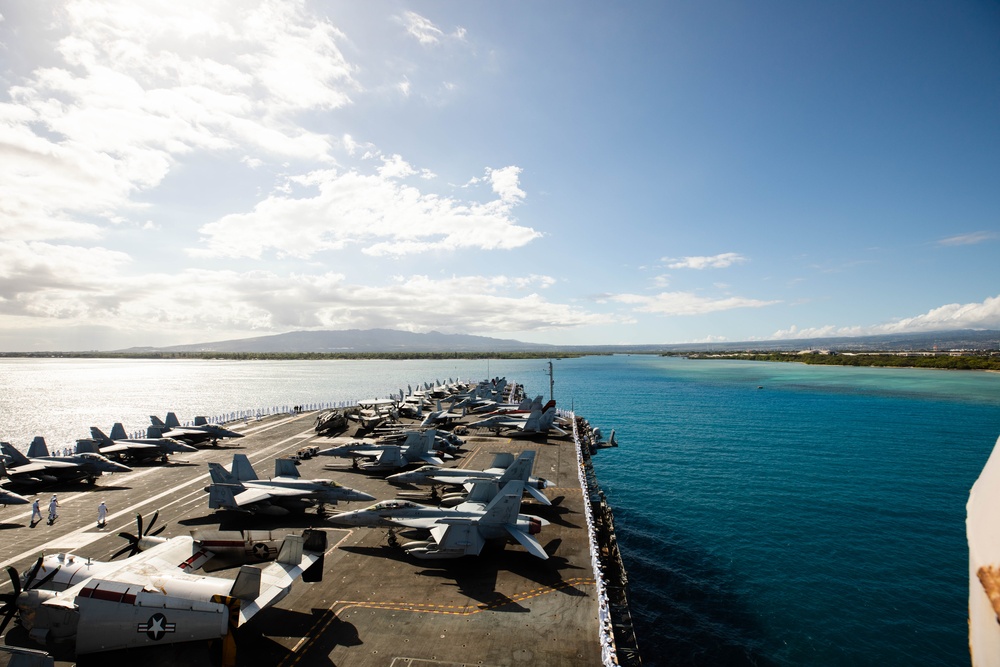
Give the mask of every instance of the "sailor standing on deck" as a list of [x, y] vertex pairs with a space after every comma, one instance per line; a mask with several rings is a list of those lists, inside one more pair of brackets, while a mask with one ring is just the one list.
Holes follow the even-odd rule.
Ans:
[[48, 523], [49, 525], [53, 524], [56, 518], [58, 518], [57, 509], [59, 505], [56, 495], [53, 495], [51, 499], [49, 504], [48, 515]]
[[40, 501], [36, 498], [32, 504], [32, 508], [31, 523], [33, 528], [35, 523], [42, 521], [42, 515], [40, 511]]
[[105, 502], [102, 500], [98, 507], [98, 513], [97, 526], [99, 529], [103, 529], [106, 523], [107, 509]]

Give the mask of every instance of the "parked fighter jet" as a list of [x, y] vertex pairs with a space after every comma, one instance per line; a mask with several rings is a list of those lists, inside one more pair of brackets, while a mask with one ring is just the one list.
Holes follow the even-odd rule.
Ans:
[[[0, 487], [0, 504], [7, 505], [11, 505], [26, 504], [30, 502], [28, 499], [4, 488]], [[6, 465], [2, 456], [0, 456], [0, 478], [7, 476]]]
[[531, 437], [545, 434], [552, 430], [560, 435], [566, 435], [567, 431], [555, 426], [556, 414], [554, 406], [549, 406], [544, 411], [534, 410], [525, 418], [522, 413], [506, 414], [497, 415], [469, 424], [469, 428], [486, 427], [498, 434], [504, 431], [512, 431], [511, 437]]
[[209, 508], [237, 510], [266, 514], [285, 514], [291, 511], [304, 511], [306, 507], [318, 505], [318, 512], [322, 514], [327, 504], [336, 505], [338, 501], [350, 502], [375, 500], [373, 496], [341, 485], [331, 480], [317, 479], [313, 480], [301, 479], [292, 459], [275, 459], [275, 476], [267, 480], [259, 480], [245, 454], [234, 454], [231, 472], [218, 463], [208, 463], [213, 484], [205, 489], [209, 494]]
[[[319, 455], [324, 455], [354, 458], [358, 468], [367, 472], [380, 472], [397, 470], [411, 464], [422, 462], [442, 464], [443, 460], [431, 453], [436, 437], [436, 429], [431, 429], [425, 432], [408, 431], [402, 445], [390, 444], [375, 444], [363, 442], [352, 443], [319, 451]], [[358, 459], [369, 459], [368, 461], [357, 463]]]
[[46, 483], [85, 480], [93, 485], [102, 473], [131, 472], [130, 467], [111, 461], [102, 455], [90, 452], [84, 452], [69, 456], [50, 456], [43, 437], [37, 436], [30, 445], [27, 457], [7, 442], [0, 443], [0, 450], [11, 460], [7, 467], [7, 474], [13, 483], [21, 484]]
[[150, 416], [151, 423], [160, 430], [160, 436], [179, 440], [194, 445], [205, 443], [210, 441], [213, 446], [217, 446], [219, 438], [242, 438], [244, 434], [227, 429], [217, 424], [210, 424], [204, 416], [195, 416], [193, 426], [181, 426], [174, 412], [168, 412], [164, 422], [155, 416]]
[[158, 459], [165, 463], [168, 455], [184, 452], [197, 452], [197, 448], [173, 438], [158, 437], [140, 438], [128, 438], [123, 426], [120, 422], [116, 422], [112, 428], [110, 437], [106, 435], [97, 427], [91, 427], [92, 440], [78, 440], [78, 451], [93, 451], [91, 450], [81, 450], [81, 444], [95, 442], [100, 453], [106, 456], [123, 458], [132, 462], [139, 462]]
[[[410, 542], [402, 546], [407, 553], [422, 559], [456, 558], [465, 555], [478, 555], [487, 541], [513, 537], [533, 555], [546, 560], [548, 555], [534, 537], [549, 522], [538, 517], [519, 514], [523, 484], [519, 481], [511, 481], [482, 509], [461, 506], [449, 509], [426, 506], [402, 500], [385, 501], [361, 510], [341, 513], [329, 519], [332, 523], [349, 526], [382, 526], [420, 528], [430, 530], [429, 540]], [[480, 484], [493, 482], [481, 480]]]
[[531, 476], [536, 451], [526, 450], [515, 459], [511, 453], [496, 453], [492, 466], [485, 470], [476, 470], [456, 468], [446, 468], [430, 465], [421, 467], [415, 470], [391, 475], [386, 480], [393, 484], [434, 485], [440, 484], [465, 486], [466, 490], [470, 490], [472, 482], [479, 479], [495, 479], [502, 488], [508, 481], [517, 480], [524, 482], [524, 490], [543, 505], [551, 505], [551, 501], [540, 490], [549, 487], [549, 482], [544, 479]]
[[[283, 542], [277, 561], [263, 567], [243, 566], [235, 580], [191, 574], [180, 567], [193, 549], [191, 536], [172, 537], [120, 561], [99, 562], [65, 553], [42, 556], [22, 578], [11, 566], [7, 568], [14, 591], [0, 596], [4, 601], [0, 634], [16, 614], [31, 640], [40, 644], [55, 643], [71, 646], [78, 655], [152, 645], [224, 638], [235, 628], [286, 596], [294, 580], [319, 581], [322, 577], [322, 557], [325, 550], [326, 534], [315, 530], [316, 538], [290, 534]], [[305, 549], [306, 541], [317, 549]]]
[[[30, 501], [26, 498], [4, 488], [0, 487], [0, 504], [5, 505], [11, 505], [28, 504]], [[6, 476], [6, 467], [2, 459], [0, 459], [0, 477]]]
[[450, 412], [450, 409], [443, 409], [440, 400], [438, 400], [435, 411], [428, 413], [423, 419], [420, 426], [425, 427], [440, 426], [450, 426], [455, 422], [465, 417], [467, 411], [463, 408], [462, 413], [456, 413]]

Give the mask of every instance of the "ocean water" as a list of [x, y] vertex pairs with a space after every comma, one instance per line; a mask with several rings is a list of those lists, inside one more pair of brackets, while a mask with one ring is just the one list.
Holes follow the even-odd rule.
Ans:
[[[1000, 374], [903, 369], [816, 367], [793, 364], [628, 356], [554, 360], [555, 396], [562, 407], [573, 408], [606, 433], [615, 428], [622, 447], [597, 453], [594, 466], [615, 513], [619, 540], [629, 575], [632, 610], [643, 660], [648, 665], [967, 665], [967, 553], [964, 522], [968, 493], [1000, 433]], [[24, 448], [33, 435], [44, 435], [52, 446], [69, 445], [93, 424], [105, 428], [121, 420], [129, 431], [146, 427], [149, 415], [174, 410], [182, 420], [237, 410], [381, 396], [424, 380], [504, 375], [547, 397], [549, 385], [545, 361], [157, 361], [0, 359], [0, 437]]]

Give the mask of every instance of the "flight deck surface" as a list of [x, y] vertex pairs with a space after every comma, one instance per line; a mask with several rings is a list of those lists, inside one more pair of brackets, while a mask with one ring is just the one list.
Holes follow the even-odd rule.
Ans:
[[[102, 477], [95, 486], [68, 484], [37, 491], [44, 509], [53, 493], [59, 494], [59, 517], [54, 525], [29, 526], [30, 506], [0, 507], [0, 564], [25, 572], [39, 555], [65, 551], [104, 562], [125, 545], [118, 532], [135, 532], [137, 512], [148, 522], [158, 510], [157, 526], [165, 525], [164, 538], [200, 530], [264, 528], [292, 532], [308, 527], [327, 529], [329, 539], [322, 582], [311, 584], [296, 580], [288, 596], [241, 627], [236, 633], [237, 665], [409, 665], [601, 665], [597, 596], [573, 438], [549, 436], [545, 442], [499, 437], [484, 429], [472, 429], [465, 437], [464, 455], [446, 466], [482, 469], [489, 467], [496, 452], [537, 451], [533, 474], [551, 481], [544, 494], [554, 503], [547, 507], [525, 497], [520, 512], [549, 520], [537, 537], [551, 558], [537, 559], [516, 543], [486, 547], [482, 555], [451, 560], [419, 560], [390, 545], [385, 528], [340, 529], [326, 522], [312, 510], [303, 515], [267, 517], [209, 510], [205, 487], [209, 484], [208, 461], [230, 465], [234, 453], [246, 454], [261, 479], [273, 475], [275, 457], [288, 456], [309, 445], [323, 449], [351, 441], [354, 428], [335, 438], [319, 437], [314, 432], [315, 413], [277, 416], [234, 426], [247, 437], [171, 458], [170, 464], [135, 467], [133, 472]], [[320, 456], [301, 461], [301, 477], [330, 479], [383, 500], [403, 496], [431, 504], [426, 488], [401, 489], [386, 482], [383, 477], [352, 470], [349, 459]], [[78, 665], [138, 664], [152, 665], [209, 665], [218, 660], [213, 648], [203, 642], [79, 656]], [[97, 506], [103, 499], [109, 508], [107, 528], [96, 529]], [[330, 511], [359, 509], [370, 503], [341, 504]], [[20, 644], [16, 628], [8, 632], [7, 642]], [[422, 539], [402, 529], [398, 540]], [[0, 666], [6, 667], [10, 656], [0, 652]], [[236, 569], [213, 574], [235, 577]], [[5, 576], [0, 591], [11, 590]]]

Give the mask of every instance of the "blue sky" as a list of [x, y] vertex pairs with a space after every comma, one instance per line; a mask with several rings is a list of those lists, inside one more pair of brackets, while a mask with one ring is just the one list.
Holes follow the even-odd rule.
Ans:
[[684, 343], [1000, 327], [1000, 5], [994, 2], [391, 2], [7, 0], [0, 13], [0, 350], [84, 350], [200, 342], [309, 329], [386, 328], [477, 334], [559, 344]]

